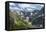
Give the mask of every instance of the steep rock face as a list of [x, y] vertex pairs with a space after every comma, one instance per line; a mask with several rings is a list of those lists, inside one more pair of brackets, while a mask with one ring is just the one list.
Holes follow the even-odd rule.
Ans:
[[45, 18], [44, 10], [44, 6], [42, 9], [38, 11], [39, 10], [35, 10], [34, 13], [38, 13], [33, 15], [35, 16], [31, 16], [33, 17], [32, 20], [32, 24], [40, 27], [41, 23], [43, 27], [44, 16]]

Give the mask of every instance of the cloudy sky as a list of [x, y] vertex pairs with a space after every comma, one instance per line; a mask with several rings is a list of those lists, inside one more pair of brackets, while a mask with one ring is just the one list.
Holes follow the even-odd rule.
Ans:
[[[24, 8], [26, 11], [30, 11], [31, 12], [35, 10], [35, 9], [39, 10], [45, 5], [41, 4], [27, 4], [15, 3], [9, 3], [10, 7], [9, 5], [9, 9], [13, 11], [14, 10], [23, 10]], [[25, 9], [25, 8], [26, 8], [27, 9]]]

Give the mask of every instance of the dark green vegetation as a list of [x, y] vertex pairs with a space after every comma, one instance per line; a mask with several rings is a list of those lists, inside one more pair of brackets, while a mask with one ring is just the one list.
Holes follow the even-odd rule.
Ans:
[[[27, 29], [28, 27], [31, 28], [32, 26], [31, 22], [27, 21], [29, 22], [24, 21], [25, 19], [20, 16], [22, 15], [18, 15], [16, 12], [15, 14], [12, 12], [10, 12], [10, 20], [11, 18], [10, 22], [11, 24], [10, 25], [10, 29], [23, 29], [21, 28]], [[29, 23], [30, 23], [30, 24], [29, 25]]]

